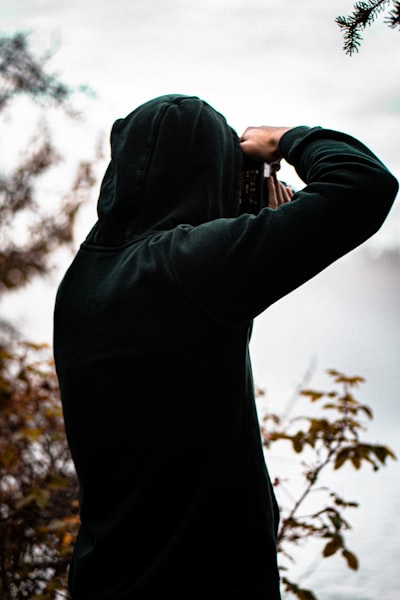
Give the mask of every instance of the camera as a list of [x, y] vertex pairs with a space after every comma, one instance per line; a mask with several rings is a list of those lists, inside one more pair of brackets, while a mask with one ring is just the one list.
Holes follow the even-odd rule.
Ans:
[[272, 175], [272, 167], [268, 163], [260, 162], [243, 155], [243, 160], [241, 176], [240, 214], [248, 213], [257, 215], [259, 211], [268, 204], [268, 191], [265, 179]]

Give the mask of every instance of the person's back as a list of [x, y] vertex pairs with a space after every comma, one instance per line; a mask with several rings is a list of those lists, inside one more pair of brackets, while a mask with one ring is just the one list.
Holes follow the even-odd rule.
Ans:
[[[65, 400], [65, 419], [81, 485], [81, 516], [83, 525], [78, 541], [71, 583], [77, 586], [77, 598], [125, 597], [128, 590], [132, 598], [189, 597], [193, 594], [246, 590], [247, 578], [262, 589], [277, 585], [277, 572], [264, 577], [263, 565], [275, 563], [274, 520], [252, 400], [251, 377], [242, 367], [246, 359], [247, 327], [232, 328], [203, 314], [167, 276], [163, 277], [170, 235], [161, 234], [159, 241], [141, 241], [122, 251], [117, 259], [112, 250], [100, 252], [93, 258], [87, 248], [81, 252], [61, 289], [61, 302], [74, 308], [58, 327], [58, 356], [65, 369], [61, 371], [61, 392]], [[89, 295], [85, 298], [69, 284], [70, 276]], [[68, 357], [65, 347], [69, 341], [72, 345]], [[90, 270], [90, 291], [85, 279]], [[75, 305], [87, 302], [87, 310]]]
[[99, 217], [59, 287], [55, 310], [54, 349], [68, 439], [81, 486], [80, 502], [81, 526], [70, 571], [70, 589], [74, 600], [121, 599], [149, 600], [196, 599], [276, 600], [280, 597], [276, 550], [278, 512], [264, 459], [255, 406], [248, 343], [253, 319], [275, 301], [371, 235], [383, 222], [397, 189], [395, 180], [368, 150], [350, 137], [320, 129], [294, 128], [282, 136], [280, 147], [285, 158], [293, 162], [309, 185], [276, 211], [266, 208], [256, 216], [238, 214], [242, 151], [238, 137], [217, 112], [196, 97], [166, 96], [147, 103], [113, 126], [112, 160], [103, 181], [99, 202]]

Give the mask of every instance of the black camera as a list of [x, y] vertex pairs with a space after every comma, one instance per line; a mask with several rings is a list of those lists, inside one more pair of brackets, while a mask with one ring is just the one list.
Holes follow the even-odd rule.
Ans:
[[259, 162], [243, 154], [243, 160], [241, 176], [240, 212], [240, 214], [246, 213], [257, 214], [264, 207], [268, 205], [268, 191], [266, 183], [266, 178], [272, 174], [271, 167], [268, 163]]

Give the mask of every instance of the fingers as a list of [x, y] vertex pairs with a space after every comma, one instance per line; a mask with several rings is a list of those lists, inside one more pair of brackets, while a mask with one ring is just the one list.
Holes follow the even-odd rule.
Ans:
[[293, 189], [282, 182], [278, 181], [280, 192], [281, 198], [281, 202], [282, 204], [290, 201], [292, 198], [294, 194]]
[[281, 205], [290, 201], [294, 194], [293, 190], [287, 186], [283, 183], [277, 180], [275, 175], [274, 175], [267, 178], [268, 198], [268, 207], [274, 209], [278, 208]]

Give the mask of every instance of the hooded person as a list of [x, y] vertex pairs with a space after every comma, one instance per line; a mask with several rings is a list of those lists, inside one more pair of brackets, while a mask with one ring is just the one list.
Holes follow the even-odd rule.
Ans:
[[[69, 585], [73, 600], [276, 600], [280, 598], [276, 543], [279, 515], [264, 457], [255, 403], [248, 343], [253, 320], [269, 306], [374, 234], [385, 220], [397, 192], [397, 182], [370, 149], [346, 134], [317, 127], [249, 128], [240, 139], [220, 113], [196, 96], [169, 95], [150, 100], [113, 125], [111, 137], [112, 158], [103, 180], [98, 203], [98, 219], [63, 278], [57, 294], [54, 321], [54, 351], [67, 436], [80, 485], [80, 527], [70, 568]], [[239, 213], [242, 153], [267, 161], [283, 158], [294, 167], [306, 185], [275, 210], [267, 206], [256, 215]]]

